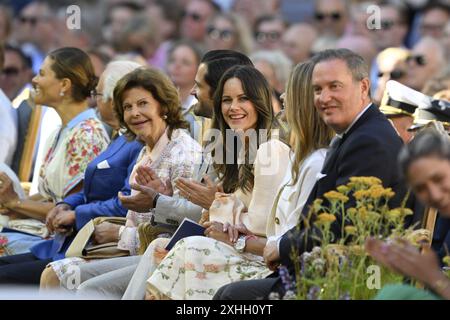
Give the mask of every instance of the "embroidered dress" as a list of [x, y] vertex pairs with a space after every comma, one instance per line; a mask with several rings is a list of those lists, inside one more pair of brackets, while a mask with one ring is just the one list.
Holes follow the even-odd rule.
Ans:
[[[240, 254], [232, 247], [222, 242], [203, 237], [189, 237], [179, 241], [163, 260], [148, 280], [148, 288], [157, 298], [184, 299], [211, 299], [220, 287], [231, 282], [265, 278], [272, 272], [265, 267], [262, 257], [246, 253]], [[288, 168], [277, 193], [274, 191], [275, 197], [270, 215], [267, 215], [267, 235], [270, 241], [275, 241], [285, 232], [296, 224], [306, 200], [314, 185], [323, 163], [325, 156], [325, 150], [321, 149], [316, 151], [304, 160], [299, 171], [299, 177], [296, 185], [291, 185], [291, 162], [282, 168]], [[259, 197], [260, 191], [252, 197], [252, 201]], [[255, 173], [255, 189], [257, 177]], [[249, 207], [249, 213], [253, 213]]]
[[[84, 177], [84, 172], [89, 162], [105, 149], [106, 149], [109, 143], [109, 137], [101, 122], [97, 119], [93, 109], [89, 109], [77, 115], [66, 126], [55, 131], [46, 142], [45, 155], [40, 171], [39, 184], [39, 193], [46, 198], [55, 202], [61, 201]], [[11, 255], [29, 252], [29, 248], [42, 238], [24, 234], [8, 232], [0, 234], [8, 238], [7, 252], [3, 252], [3, 256], [7, 253]]]
[[[167, 130], [151, 151], [147, 146], [143, 148], [138, 158], [135, 166], [130, 176], [130, 183], [135, 183], [136, 170], [140, 165], [150, 166], [164, 183], [169, 179], [174, 189], [173, 197], [179, 197], [179, 191], [175, 186], [175, 180], [180, 177], [189, 178], [193, 178], [195, 166], [201, 163], [202, 151], [200, 145], [194, 140], [189, 135], [184, 129], [177, 129], [172, 131], [172, 136], [170, 140], [167, 135]], [[130, 255], [136, 255], [140, 245], [137, 227], [140, 223], [152, 221], [154, 208], [148, 212], [142, 213], [129, 210], [127, 214], [127, 219], [126, 226], [121, 235], [117, 246], [121, 249], [130, 251]], [[60, 280], [64, 280], [64, 274], [70, 265], [84, 263], [89, 261], [79, 258], [66, 258], [50, 264]], [[138, 191], [132, 190], [132, 195]]]
[[47, 142], [45, 155], [39, 174], [39, 193], [45, 197], [49, 198], [57, 202], [62, 200], [70, 191], [74, 187], [84, 178], [84, 172], [88, 164], [104, 150], [106, 149], [109, 143], [109, 136], [100, 121], [96, 118], [93, 109], [89, 109], [71, 120], [66, 127], [55, 131]]
[[[173, 300], [188, 299], [211, 299], [221, 286], [237, 281], [264, 278], [272, 272], [266, 268], [263, 257], [249, 253], [239, 253], [232, 246], [212, 238], [194, 236], [181, 239], [162, 261], [147, 281], [149, 290], [157, 297], [166, 296]], [[249, 230], [254, 230], [255, 233], [265, 237], [265, 231], [261, 230], [261, 226], [266, 226], [270, 211], [274, 204], [275, 198], [283, 180], [289, 159], [289, 148], [278, 140], [272, 140], [261, 145], [258, 150], [255, 161], [255, 181], [250, 204], [247, 213], [247, 217], [243, 216], [241, 220]]]

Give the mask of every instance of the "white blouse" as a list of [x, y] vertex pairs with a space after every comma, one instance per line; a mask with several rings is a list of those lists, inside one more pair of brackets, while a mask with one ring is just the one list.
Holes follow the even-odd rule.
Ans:
[[326, 153], [326, 149], [320, 149], [315, 151], [306, 158], [301, 165], [298, 175], [298, 179], [296, 185], [291, 185], [292, 179], [292, 161], [290, 161], [280, 190], [273, 206], [268, 220], [266, 232], [268, 241], [277, 241], [286, 232], [295, 226], [310, 194], [317, 180], [317, 177], [322, 168]]

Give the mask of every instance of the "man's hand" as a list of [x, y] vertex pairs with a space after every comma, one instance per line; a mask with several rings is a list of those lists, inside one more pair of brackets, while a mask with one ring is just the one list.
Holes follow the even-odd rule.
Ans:
[[9, 204], [17, 202], [19, 198], [13, 187], [13, 183], [7, 174], [3, 172], [0, 172], [0, 205], [2, 205], [5, 207], [9, 206]]
[[54, 221], [55, 217], [59, 214], [67, 210], [71, 210], [70, 206], [68, 204], [62, 203], [56, 206], [47, 213], [46, 220], [46, 224], [47, 228], [51, 234], [52, 233], [55, 232]]
[[278, 250], [277, 242], [275, 241], [271, 241], [266, 244], [266, 245], [264, 249], [263, 255], [266, 265], [270, 270], [275, 271], [279, 265], [280, 257]]
[[112, 242], [117, 242], [119, 239], [119, 233], [120, 225], [115, 224], [108, 222], [102, 222], [102, 223], [96, 226], [95, 225], [94, 238], [94, 243], [98, 244], [102, 244]]
[[204, 176], [205, 184], [191, 179], [179, 178], [176, 182], [176, 186], [180, 191], [180, 195], [189, 201], [200, 206], [205, 209], [208, 210], [213, 202], [214, 201], [216, 192], [223, 192], [223, 188], [219, 185], [212, 182], [208, 176]]
[[155, 172], [154, 170], [149, 167], [145, 166], [139, 166], [136, 170], [136, 183], [142, 186], [146, 186], [151, 188], [157, 192], [169, 196], [173, 196], [173, 191], [170, 182], [164, 183]]
[[54, 217], [53, 222], [53, 227], [56, 232], [60, 233], [64, 233], [71, 229], [75, 224], [76, 217], [75, 212], [76, 211], [70, 210], [65, 210], [61, 211]]
[[120, 192], [118, 193], [118, 197], [124, 207], [128, 208], [130, 210], [137, 212], [149, 212], [153, 207], [154, 198], [158, 194], [155, 190], [150, 187], [144, 186], [137, 184], [133, 183], [130, 185], [132, 189], [139, 191], [135, 194], [128, 196], [124, 195]]

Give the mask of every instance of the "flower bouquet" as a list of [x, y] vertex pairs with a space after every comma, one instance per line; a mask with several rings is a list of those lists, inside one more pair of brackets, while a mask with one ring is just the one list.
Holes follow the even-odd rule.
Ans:
[[[292, 257], [296, 267], [296, 282], [291, 281], [286, 270], [280, 270], [281, 277], [288, 293], [283, 299], [346, 299], [372, 299], [386, 283], [401, 283], [407, 281], [404, 277], [379, 265], [366, 253], [364, 247], [367, 237], [375, 237], [388, 241], [397, 241], [405, 239], [418, 246], [426, 242], [431, 242], [428, 230], [413, 230], [413, 226], [405, 228], [405, 218], [413, 213], [410, 209], [403, 207], [391, 209], [388, 205], [389, 200], [395, 195], [392, 189], [383, 187], [380, 179], [373, 177], [352, 177], [348, 183], [324, 194], [326, 205], [323, 199], [315, 200], [307, 217], [303, 219], [302, 226], [305, 236], [310, 232], [310, 238], [315, 239], [313, 249], [298, 256], [294, 251]], [[353, 206], [349, 207], [351, 198]], [[315, 238], [313, 234], [321, 234]], [[317, 232], [312, 232], [313, 227]]]

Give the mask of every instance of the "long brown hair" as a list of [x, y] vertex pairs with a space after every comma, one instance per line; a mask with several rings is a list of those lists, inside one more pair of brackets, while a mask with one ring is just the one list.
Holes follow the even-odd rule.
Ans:
[[302, 163], [311, 153], [318, 149], [327, 147], [329, 144], [334, 134], [333, 130], [325, 124], [314, 106], [313, 90], [311, 85], [314, 66], [314, 62], [309, 61], [296, 65], [288, 81], [285, 100], [287, 121], [291, 130], [291, 146], [294, 152], [294, 156], [292, 170], [293, 185], [297, 182], [299, 170]]
[[[223, 157], [229, 152], [233, 152], [235, 156], [234, 160], [232, 164], [227, 164], [225, 160], [220, 163], [214, 163], [214, 167], [220, 178], [223, 183], [224, 191], [230, 193], [235, 191], [239, 188], [244, 192], [251, 192], [254, 182], [253, 163], [237, 164], [237, 155], [235, 143], [231, 141], [226, 141], [227, 135], [226, 133], [230, 128], [224, 119], [221, 108], [224, 85], [230, 78], [235, 78], [240, 79], [244, 93], [254, 106], [258, 116], [256, 127], [257, 132], [262, 129], [267, 130], [266, 140], [270, 140], [271, 130], [275, 127], [277, 122], [274, 116], [272, 104], [270, 87], [263, 75], [256, 69], [250, 66], [236, 66], [229, 69], [223, 76], [220, 81], [214, 96], [214, 112], [212, 128], [220, 130], [222, 137], [222, 141]], [[245, 160], [249, 158], [247, 147], [245, 150]], [[258, 139], [258, 147], [261, 142]]]

